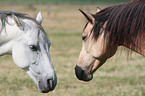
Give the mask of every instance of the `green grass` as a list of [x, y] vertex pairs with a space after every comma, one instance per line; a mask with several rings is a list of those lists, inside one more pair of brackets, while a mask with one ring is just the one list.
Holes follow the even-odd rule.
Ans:
[[51, 52], [51, 56], [58, 78], [58, 84], [56, 88], [53, 92], [46, 94], [39, 93], [36, 87], [32, 81], [23, 70], [19, 69], [13, 62], [10, 56], [4, 56], [0, 58], [1, 63], [0, 65], [1, 71], [0, 78], [1, 76], [0, 83], [0, 95], [5, 96], [144, 96], [145, 94], [145, 72], [144, 59], [140, 55], [133, 53], [131, 58], [127, 60], [127, 57], [125, 53], [124, 53], [120, 56], [118, 51], [117, 53], [114, 57], [108, 60], [94, 75], [94, 77], [92, 81], [86, 83], [78, 80], [77, 79], [74, 74], [74, 67], [77, 61], [80, 49], [81, 49], [81, 43], [80, 34], [78, 33], [50, 33], [49, 36], [50, 41], [51, 39], [52, 45], [50, 50]]
[[[92, 81], [87, 83], [76, 80], [75, 76], [74, 75], [74, 67], [78, 57], [80, 48], [81, 48], [80, 36], [74, 33], [75, 34], [63, 35], [65, 36], [59, 35], [58, 39], [58, 41], [56, 40], [52, 39], [56, 36], [57, 32], [56, 34], [50, 34], [52, 41], [53, 42], [54, 42], [56, 46], [52, 46], [55, 51], [52, 51], [52, 54], [56, 52], [55, 48], [64, 53], [60, 54], [62, 53], [55, 55], [57, 54], [52, 55], [53, 60], [56, 67], [55, 66], [57, 74], [58, 72], [59, 82], [58, 86], [56, 89], [55, 93], [49, 93], [53, 96], [61, 95], [62, 96], [144, 96], [145, 86], [145, 80], [144, 75], [145, 77], [144, 68], [145, 70], [144, 62], [143, 58], [141, 56], [134, 53], [132, 55], [127, 61], [127, 58], [126, 53], [122, 53], [121, 57], [117, 51], [117, 53], [113, 58], [109, 60], [95, 73], [94, 78]], [[66, 39], [67, 41], [69, 38], [69, 42], [71, 42], [72, 46], [66, 43]], [[63, 47], [57, 47], [57, 45], [64, 46], [66, 46], [62, 48]], [[72, 52], [71, 54], [71, 50], [76, 50]], [[75, 38], [75, 41], [74, 39], [72, 40], [71, 38]], [[74, 47], [73, 44], [77, 44]], [[58, 92], [63, 93], [64, 94], [58, 94], [60, 93]], [[58, 42], [60, 40], [62, 41]], [[58, 87], [58, 91], [57, 90]]]
[[[127, 54], [123, 51], [121, 55], [119, 50], [113, 58], [109, 59], [100, 69], [95, 72], [93, 80], [89, 82], [84, 82], [80, 81], [75, 77], [74, 68], [76, 64], [82, 45], [81, 36], [81, 32], [86, 22], [81, 13], [79, 13], [78, 9], [81, 8], [85, 10], [89, 8], [91, 12], [96, 12], [96, 6], [88, 5], [66, 5], [61, 6], [61, 5], [58, 6], [52, 5], [48, 7], [51, 11], [49, 14], [47, 10], [48, 6], [40, 5], [41, 6], [34, 5], [35, 10], [31, 9], [27, 6], [0, 6], [2, 10], [10, 9], [14, 9], [16, 11], [21, 12], [25, 12], [34, 17], [38, 11], [42, 10], [43, 22], [43, 26], [47, 33], [50, 40], [52, 44], [51, 45], [50, 52], [53, 64], [57, 74], [58, 79], [58, 83], [54, 91], [47, 94], [40, 93], [35, 85], [29, 76], [22, 70], [15, 65], [11, 57], [12, 56], [2, 56], [0, 59], [0, 96], [145, 96], [145, 71], [144, 58], [141, 56], [133, 52], [131, 57], [127, 60]], [[103, 8], [109, 5], [96, 5]]]

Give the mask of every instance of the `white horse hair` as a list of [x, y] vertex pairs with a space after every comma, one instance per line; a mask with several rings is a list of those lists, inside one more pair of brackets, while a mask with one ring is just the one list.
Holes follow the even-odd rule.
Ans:
[[41, 25], [42, 21], [42, 19], [41, 12], [39, 12], [36, 18], [36, 19], [30, 17], [25, 14], [15, 12], [7, 11], [0, 11], [0, 30], [1, 28], [0, 35], [0, 55], [11, 54], [16, 65], [21, 68], [25, 70], [25, 71], [32, 79], [38, 87], [38, 90], [41, 92], [46, 93], [53, 90], [55, 87], [57, 83], [57, 79], [56, 74], [54, 70], [53, 64], [52, 64], [49, 52], [50, 42], [47, 37], [45, 32]]

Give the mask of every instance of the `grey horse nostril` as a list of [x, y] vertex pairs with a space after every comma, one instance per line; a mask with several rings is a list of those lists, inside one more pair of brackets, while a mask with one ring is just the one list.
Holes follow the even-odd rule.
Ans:
[[53, 82], [54, 81], [50, 80], [50, 85], [51, 89], [53, 86]]
[[52, 80], [50, 79], [48, 79], [47, 82], [49, 88], [52, 88], [53, 87], [52, 82]]
[[47, 85], [49, 88], [50, 84], [50, 79], [48, 79], [47, 81]]

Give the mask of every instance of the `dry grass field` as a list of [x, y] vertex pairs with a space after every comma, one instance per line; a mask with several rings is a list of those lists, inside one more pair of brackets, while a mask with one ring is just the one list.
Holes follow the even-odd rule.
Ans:
[[136, 53], [132, 52], [132, 54], [128, 59], [127, 52], [123, 51], [118, 51], [115, 56], [107, 61], [94, 75], [94, 79], [88, 83], [77, 80], [74, 73], [74, 67], [77, 61], [81, 47], [81, 32], [83, 28], [86, 21], [85, 20], [78, 10], [80, 8], [90, 12], [95, 13], [97, 6], [104, 8], [110, 5], [52, 5], [37, 5], [15, 6], [11, 6], [1, 5], [0, 8], [2, 10], [8, 10], [20, 12], [29, 14], [31, 17], [35, 17], [40, 10], [42, 12], [43, 20], [43, 26], [52, 44], [50, 50], [52, 61], [54, 65], [57, 75], [58, 79], [58, 83], [54, 91], [46, 94], [40, 93], [37, 88], [33, 82], [25, 72], [17, 67], [13, 62], [11, 56], [2, 56], [0, 59], [0, 96], [145, 96], [145, 69], [144, 58]]

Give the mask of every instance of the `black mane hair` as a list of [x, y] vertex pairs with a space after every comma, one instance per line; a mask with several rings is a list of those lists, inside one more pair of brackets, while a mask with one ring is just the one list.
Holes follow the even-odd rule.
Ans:
[[[135, 0], [124, 4], [112, 6], [104, 9], [94, 15], [93, 15], [95, 19], [95, 24], [92, 30], [94, 40], [95, 38], [96, 40], [101, 32], [101, 28], [102, 28], [105, 30], [104, 35], [104, 36], [106, 39], [109, 35], [109, 42], [115, 44], [121, 45], [124, 44], [131, 47], [131, 48], [139, 45], [138, 44], [140, 41], [141, 43], [141, 38], [145, 32], [145, 0]], [[106, 21], [106, 25], [105, 28], [103, 28], [104, 23], [105, 24]]]

